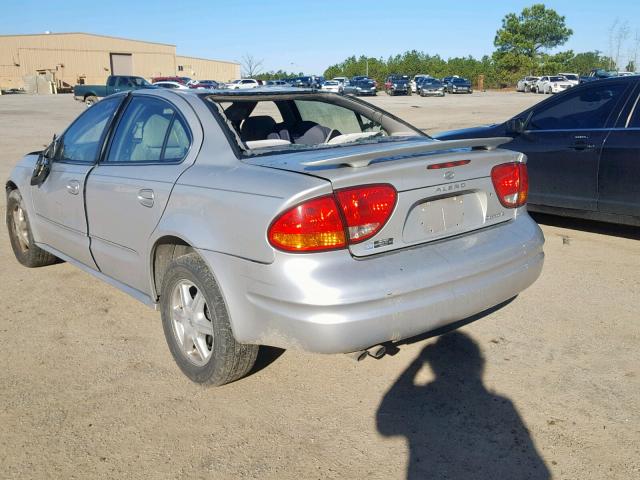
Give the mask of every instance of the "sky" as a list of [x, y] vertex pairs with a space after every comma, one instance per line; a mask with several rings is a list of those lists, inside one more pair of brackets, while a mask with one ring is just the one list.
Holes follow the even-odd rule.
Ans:
[[[471, 55], [478, 58], [493, 51], [493, 39], [504, 15], [522, 10], [536, 1], [499, 1], [457, 0], [446, 2], [351, 0], [290, 1], [278, 0], [213, 0], [189, 2], [178, 0], [121, 0], [65, 1], [3, 0], [0, 10], [0, 34], [83, 32], [165, 43], [176, 44], [178, 54], [239, 62], [247, 54], [263, 61], [263, 69], [322, 74], [325, 68], [355, 54], [379, 58], [414, 49], [447, 57]], [[616, 19], [629, 22], [630, 36], [623, 53], [625, 57], [632, 45], [636, 30], [640, 33], [640, 0], [567, 0], [543, 2], [565, 17], [567, 26], [575, 32], [561, 50], [572, 49], [576, 52], [598, 50], [608, 53], [609, 48], [609, 28]]]

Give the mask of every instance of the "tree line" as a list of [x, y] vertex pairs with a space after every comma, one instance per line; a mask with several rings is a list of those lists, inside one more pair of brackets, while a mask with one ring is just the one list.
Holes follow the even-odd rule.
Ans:
[[444, 59], [438, 55], [413, 50], [390, 57], [386, 60], [373, 58], [351, 56], [339, 64], [330, 66], [324, 73], [325, 78], [333, 78], [339, 76], [349, 77], [367, 74], [380, 83], [390, 74], [401, 74], [411, 76], [419, 74], [428, 74], [437, 78], [453, 75], [458, 75], [472, 80], [476, 86], [480, 75], [484, 76], [484, 86], [488, 88], [503, 88], [514, 85], [521, 77], [528, 75], [547, 75], [561, 72], [588, 73], [591, 68], [607, 68], [610, 62], [609, 58], [602, 55], [598, 52], [584, 52], [575, 54], [571, 51], [563, 52], [553, 55], [545, 55], [537, 65], [504, 65], [491, 56], [483, 56], [480, 60], [470, 56]]
[[[519, 14], [509, 13], [503, 19], [494, 39], [494, 52], [479, 59], [469, 56], [444, 59], [436, 53], [413, 50], [391, 56], [386, 59], [363, 56], [351, 56], [339, 63], [329, 66], [324, 72], [324, 77], [328, 79], [341, 76], [348, 77], [359, 75], [367, 75], [382, 84], [388, 75], [397, 74], [412, 76], [419, 74], [428, 74], [437, 78], [453, 75], [458, 75], [469, 79], [477, 86], [478, 80], [482, 75], [484, 88], [502, 88], [512, 86], [521, 78], [528, 75], [548, 75], [567, 72], [585, 75], [595, 68], [611, 69], [623, 69], [619, 64], [621, 47], [628, 36], [628, 22], [615, 21], [610, 30], [609, 49], [608, 56], [599, 51], [575, 52], [571, 50], [557, 52], [557, 48], [565, 44], [574, 32], [567, 26], [565, 17], [541, 3], [523, 9]], [[303, 75], [280, 70], [276, 72], [256, 73], [255, 78], [266, 80], [288, 78]], [[629, 62], [625, 69], [634, 71], [637, 56], [640, 51], [640, 34], [636, 33], [634, 41], [635, 50], [630, 51]]]
[[509, 13], [503, 18], [501, 27], [497, 30], [494, 41], [495, 50], [492, 55], [486, 55], [479, 59], [470, 56], [445, 59], [438, 55], [415, 50], [408, 51], [385, 59], [352, 56], [326, 69], [324, 73], [325, 77], [364, 75], [368, 69], [369, 76], [381, 83], [389, 74], [402, 74], [412, 76], [418, 74], [428, 74], [438, 78], [453, 75], [458, 75], [472, 80], [476, 85], [481, 75], [484, 79], [484, 86], [490, 88], [502, 88], [513, 85], [522, 77], [528, 75], [546, 75], [566, 72], [586, 74], [593, 68], [611, 68], [612, 60], [598, 51], [576, 52], [569, 50], [552, 54], [548, 52], [566, 43], [574, 31], [567, 27], [565, 18], [543, 4], [535, 4], [525, 9], [519, 14]]

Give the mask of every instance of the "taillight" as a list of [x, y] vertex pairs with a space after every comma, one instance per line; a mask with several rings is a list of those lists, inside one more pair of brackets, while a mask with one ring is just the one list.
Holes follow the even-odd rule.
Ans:
[[493, 167], [491, 173], [492, 181], [499, 200], [502, 205], [507, 208], [514, 208], [522, 206], [526, 203], [528, 192], [528, 177], [526, 164], [518, 162], [502, 164]]
[[333, 195], [328, 195], [307, 201], [288, 210], [275, 219], [269, 228], [268, 233], [269, 242], [275, 247], [287, 251], [307, 252], [342, 248], [346, 247], [346, 241], [344, 227]]
[[365, 186], [342, 189], [335, 192], [347, 225], [349, 240], [352, 244], [361, 242], [373, 236], [382, 228], [389, 218], [396, 204], [397, 194], [395, 189], [390, 185], [370, 185]]
[[397, 198], [396, 190], [390, 185], [370, 185], [336, 190], [335, 195], [328, 195], [309, 200], [291, 208], [280, 215], [273, 221], [268, 231], [268, 239], [273, 246], [279, 249], [292, 252], [313, 252], [344, 248], [350, 243], [359, 243], [375, 235], [385, 224], [393, 211]]

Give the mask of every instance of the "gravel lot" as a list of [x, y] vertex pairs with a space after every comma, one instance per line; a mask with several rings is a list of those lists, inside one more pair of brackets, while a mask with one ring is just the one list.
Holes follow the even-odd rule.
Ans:
[[[402, 347], [396, 355], [357, 363], [342, 355], [326, 356], [265, 348], [255, 373], [243, 380], [214, 390], [191, 384], [177, 369], [164, 342], [159, 314], [66, 263], [31, 271], [18, 265], [12, 254], [5, 229], [0, 229], [0, 478], [183, 478], [490, 479], [625, 479], [640, 478], [640, 235], [632, 229], [539, 216], [546, 238], [546, 265], [539, 281], [504, 308], [445, 336], [417, 341]], [[544, 97], [535, 95], [489, 92], [436, 98], [378, 96], [373, 102], [431, 132], [500, 121]], [[0, 97], [0, 176], [4, 179], [22, 154], [39, 148], [84, 109], [69, 96], [43, 97], [8, 95]], [[0, 197], [0, 211], [4, 218], [5, 196]]]

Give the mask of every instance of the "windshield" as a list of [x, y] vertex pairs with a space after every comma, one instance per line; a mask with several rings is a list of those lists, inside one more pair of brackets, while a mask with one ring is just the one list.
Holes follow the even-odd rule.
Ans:
[[555, 77], [550, 77], [550, 81], [555, 82], [559, 82], [565, 80], [565, 78], [563, 77], [557, 76], [553, 76]]
[[325, 84], [323, 85], [332, 86], [339, 85], [339, 82], [335, 81], [327, 81], [323, 83]]
[[578, 80], [578, 76], [573, 74], [567, 74], [563, 75], [567, 80]]
[[469, 83], [469, 81], [463, 78], [453, 78], [452, 82], [455, 83], [461, 83], [459, 84], [465, 83]]
[[408, 124], [385, 112], [367, 103], [346, 97], [330, 94], [313, 94], [281, 93], [280, 94], [212, 95], [203, 97], [214, 113], [230, 131], [230, 137], [235, 138], [239, 148], [246, 155], [253, 155], [277, 152], [286, 152], [320, 148], [330, 148], [361, 143], [375, 143], [401, 140], [410, 137], [424, 138], [424, 134]]

